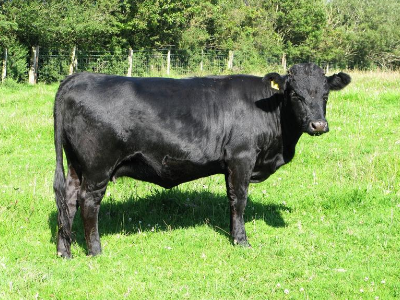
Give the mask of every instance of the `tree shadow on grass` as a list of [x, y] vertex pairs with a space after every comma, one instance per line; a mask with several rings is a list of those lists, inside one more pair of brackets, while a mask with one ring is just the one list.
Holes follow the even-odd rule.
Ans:
[[[117, 201], [112, 198], [103, 199], [99, 215], [99, 228], [100, 236], [104, 235], [121, 233], [128, 234], [136, 234], [140, 231], [162, 230], [167, 231], [176, 229], [193, 227], [206, 224], [229, 240], [229, 206], [227, 196], [215, 194], [205, 191], [182, 191], [177, 188], [169, 190], [154, 191], [151, 195], [141, 198], [137, 198], [133, 195]], [[290, 208], [282, 205], [254, 203], [249, 197], [245, 213], [245, 221], [263, 219], [267, 225], [274, 227], [285, 227], [286, 225], [281, 215], [282, 211], [292, 212]], [[73, 226], [73, 233], [74, 241], [80, 246], [86, 249], [83, 230], [83, 224], [78, 209]], [[57, 210], [50, 213], [48, 224], [52, 233], [52, 242], [56, 243], [57, 221]]]

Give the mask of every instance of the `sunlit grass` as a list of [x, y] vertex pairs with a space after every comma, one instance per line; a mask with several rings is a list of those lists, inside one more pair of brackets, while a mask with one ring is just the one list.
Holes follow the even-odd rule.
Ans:
[[100, 213], [100, 229], [104, 253], [98, 257], [87, 257], [81, 221], [78, 214], [74, 226], [75, 242], [72, 247], [73, 260], [64, 260], [56, 257], [55, 238], [57, 216], [52, 189], [52, 181], [55, 164], [52, 131], [52, 107], [57, 85], [32, 87], [23, 85], [0, 87], [0, 299], [379, 299], [399, 299], [400, 292], [400, 73], [353, 72], [353, 81], [344, 91], [331, 93], [328, 107], [329, 133], [320, 137], [303, 136], [298, 145], [295, 159], [263, 183], [251, 185], [248, 205], [245, 217], [249, 240], [253, 247], [249, 250], [232, 246], [229, 239], [229, 214], [223, 176], [215, 176], [191, 182], [167, 191], [154, 185], [123, 178], [109, 185]]

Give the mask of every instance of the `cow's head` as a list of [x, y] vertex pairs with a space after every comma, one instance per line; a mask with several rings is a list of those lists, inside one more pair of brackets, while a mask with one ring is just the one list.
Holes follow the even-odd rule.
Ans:
[[351, 80], [350, 76], [345, 73], [335, 74], [329, 77], [325, 76], [323, 70], [313, 63], [296, 64], [288, 71], [288, 75], [282, 76], [276, 73], [269, 73], [264, 77], [264, 81], [271, 86], [271, 88], [277, 90], [284, 95], [284, 106], [292, 112], [299, 126], [301, 126], [303, 132], [313, 135], [320, 135], [329, 131], [328, 123], [325, 117], [326, 112], [326, 108], [329, 92], [332, 90], [340, 90], [349, 84]]

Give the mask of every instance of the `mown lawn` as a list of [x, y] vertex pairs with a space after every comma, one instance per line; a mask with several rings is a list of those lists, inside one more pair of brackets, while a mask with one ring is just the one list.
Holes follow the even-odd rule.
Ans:
[[100, 212], [100, 228], [104, 254], [87, 258], [81, 220], [78, 214], [73, 228], [76, 240], [72, 248], [74, 258], [70, 261], [56, 257], [55, 237], [57, 218], [52, 186], [55, 158], [53, 143], [52, 105], [57, 86], [0, 85], [0, 299], [400, 299], [400, 73], [352, 73], [353, 81], [345, 90], [331, 94], [328, 104], [328, 116], [331, 132], [320, 137], [303, 136], [298, 144], [296, 158], [263, 183], [251, 185], [246, 217], [246, 228], [252, 248], [248, 249], [233, 246], [228, 238], [229, 214], [223, 177], [215, 176], [191, 182], [167, 191], [154, 185], [124, 178], [110, 184]]

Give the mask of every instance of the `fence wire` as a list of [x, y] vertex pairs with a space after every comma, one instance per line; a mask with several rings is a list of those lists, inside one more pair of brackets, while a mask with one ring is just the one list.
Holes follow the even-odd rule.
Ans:
[[[72, 59], [72, 50], [48, 49], [40, 48], [39, 53], [37, 74], [38, 81], [47, 83], [60, 81], [66, 76], [72, 73], [84, 71], [125, 76], [130, 68], [130, 76], [147, 77], [177, 77], [211, 75], [238, 73], [264, 74], [271, 71], [280, 72], [285, 72], [280, 57], [259, 53], [249, 53], [242, 51], [205, 50], [194, 52], [187, 50], [164, 49], [158, 50], [145, 50], [95, 51], [88, 51], [76, 49], [74, 59]], [[7, 68], [12, 72], [7, 72], [7, 77], [20, 81], [26, 81], [29, 57], [14, 57], [10, 53]], [[318, 62], [323, 69], [336, 68], [333, 64]], [[295, 64], [288, 57], [288, 64]]]
[[[150, 77], [177, 77], [209, 74], [213, 75], [229, 73], [235, 73], [248, 72], [256, 65], [260, 68], [267, 66], [276, 65], [280, 64], [279, 58], [271, 58], [265, 59], [250, 57], [246, 53], [234, 52], [233, 57], [232, 64], [228, 66], [229, 56], [229, 51], [204, 50], [200, 52], [193, 53], [185, 50], [133, 50], [132, 55], [131, 76]], [[81, 72], [86, 71], [100, 73], [120, 75], [127, 75], [129, 66], [128, 51], [90, 51], [76, 50], [74, 72]], [[67, 51], [48, 49], [40, 49], [39, 56], [38, 80], [44, 82], [52, 82], [60, 80], [70, 73], [71, 57], [71, 53]]]

